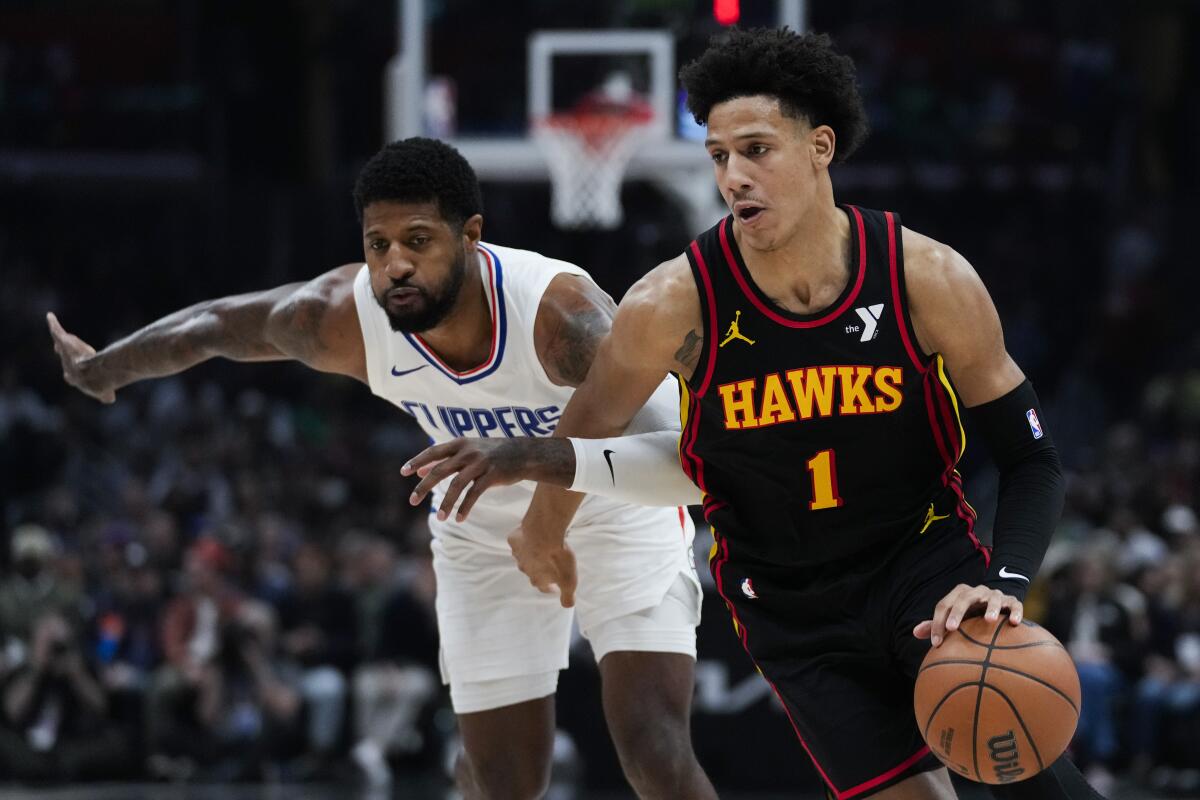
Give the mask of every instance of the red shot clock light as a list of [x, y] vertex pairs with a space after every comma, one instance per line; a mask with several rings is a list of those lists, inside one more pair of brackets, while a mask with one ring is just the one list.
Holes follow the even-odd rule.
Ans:
[[739, 21], [740, 15], [740, 0], [714, 0], [713, 5], [713, 14], [716, 21], [722, 25], [734, 25]]

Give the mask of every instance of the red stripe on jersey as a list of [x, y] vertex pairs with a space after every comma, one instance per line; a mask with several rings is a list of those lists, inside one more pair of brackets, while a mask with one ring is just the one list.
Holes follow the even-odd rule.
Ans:
[[692, 412], [689, 416], [689, 421], [691, 428], [691, 433], [686, 446], [687, 453], [693, 460], [695, 470], [693, 480], [703, 493], [708, 493], [704, 478], [704, 461], [694, 452], [694, 447], [699, 431], [699, 422], [702, 406], [698, 399], [693, 404]]
[[903, 299], [900, 294], [899, 269], [898, 265], [895, 222], [893, 212], [883, 212], [887, 222], [889, 267], [894, 311], [903, 344], [911, 360], [920, 372], [925, 373], [930, 366], [922, 362], [912, 340], [909, 335], [908, 326], [905, 321]]
[[727, 230], [729, 223], [729, 217], [722, 221], [718, 227], [719, 237], [730, 271], [744, 294], [759, 311], [773, 321], [786, 327], [803, 329], [819, 327], [844, 313], [852, 305], [864, 283], [866, 274], [866, 241], [864, 221], [858, 209], [853, 206], [847, 206], [851, 211], [857, 228], [858, 248], [859, 257], [854, 288], [837, 308], [817, 320], [803, 321], [789, 319], [779, 314], [767, 306], [753, 291], [738, 265], [729, 244]]
[[[702, 290], [708, 311], [708, 331], [705, 338], [711, 338], [717, 336], [718, 326], [715, 296], [708, 268], [697, 243], [694, 239], [690, 246], [703, 282]], [[715, 367], [717, 349], [712, 341], [704, 342], [710, 352], [703, 379], [696, 393], [697, 398], [703, 397], [710, 383]]]
[[[932, 395], [942, 386], [934, 371], [930, 370], [925, 373], [924, 384], [926, 407], [931, 429], [939, 452], [946, 466], [941, 478], [943, 485], [951, 490], [957, 498], [955, 513], [966, 523], [968, 535], [976, 549], [984, 553], [985, 562], [990, 562], [990, 552], [979, 540], [974, 531], [975, 518], [967, 505], [960, 481], [954, 480], [958, 449], [958, 444], [953, 444], [953, 451], [948, 451], [942, 429], [946, 422], [954, 422], [938, 415]], [[956, 442], [957, 432], [957, 425], [952, 423], [953, 433], [946, 434], [952, 443]], [[946, 404], [946, 397], [939, 392], [939, 404]]]
[[861, 794], [898, 776], [919, 761], [931, 751], [927, 744], [900, 764], [875, 778], [869, 780], [838, 794], [839, 800], [847, 800]]
[[932, 384], [936, 379], [931, 380], [933, 372], [926, 372], [923, 382], [923, 386], [927, 412], [932, 433], [938, 450], [947, 469], [942, 478], [944, 484], [948, 479], [948, 472], [953, 468], [954, 460], [949, 453], [943, 438], [940, 422], [935, 408], [932, 394], [933, 390]]

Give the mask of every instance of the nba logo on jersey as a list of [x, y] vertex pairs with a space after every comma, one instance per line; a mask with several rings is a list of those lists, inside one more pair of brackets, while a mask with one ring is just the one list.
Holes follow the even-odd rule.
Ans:
[[1034, 439], [1043, 439], [1044, 433], [1038, 417], [1035, 410], [1031, 408], [1027, 410], [1026, 414], [1028, 422], [1032, 432]]
[[750, 578], [745, 578], [741, 584], [741, 589], [745, 596], [750, 599], [757, 599], [757, 595], [754, 590]]

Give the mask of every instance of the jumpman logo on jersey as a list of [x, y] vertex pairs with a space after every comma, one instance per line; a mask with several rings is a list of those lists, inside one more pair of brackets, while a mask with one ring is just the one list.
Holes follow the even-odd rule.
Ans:
[[737, 310], [735, 316], [735, 320], [731, 322], [725, 338], [719, 345], [719, 349], [723, 347], [731, 341], [737, 339], [744, 341], [750, 345], [754, 345], [755, 341], [743, 335], [740, 331], [739, 326], [739, 322], [741, 311]]
[[934, 510], [934, 504], [930, 503], [923, 525], [919, 533], [922, 534], [928, 529], [933, 522], [948, 518], [949, 515], [935, 515]]

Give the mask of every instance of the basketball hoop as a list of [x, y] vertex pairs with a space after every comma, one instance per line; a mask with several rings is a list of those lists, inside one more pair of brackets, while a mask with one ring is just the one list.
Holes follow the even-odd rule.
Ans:
[[541, 147], [547, 161], [552, 185], [551, 218], [556, 226], [567, 229], [614, 229], [620, 226], [623, 216], [620, 201], [620, 190], [625, 170], [638, 144], [646, 138], [654, 118], [652, 109], [644, 103], [621, 105], [602, 103], [585, 103], [568, 112], [548, 115], [535, 122], [534, 139]]

